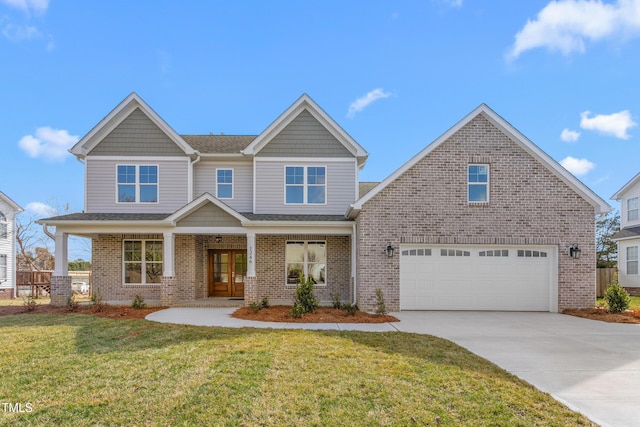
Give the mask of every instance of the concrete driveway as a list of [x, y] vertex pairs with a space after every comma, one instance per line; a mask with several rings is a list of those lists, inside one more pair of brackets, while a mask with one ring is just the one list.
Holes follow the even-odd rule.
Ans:
[[512, 373], [603, 426], [640, 426], [640, 325], [614, 324], [549, 313], [491, 312], [409, 312], [392, 313], [402, 321], [393, 325], [400, 331], [434, 335], [450, 340]]

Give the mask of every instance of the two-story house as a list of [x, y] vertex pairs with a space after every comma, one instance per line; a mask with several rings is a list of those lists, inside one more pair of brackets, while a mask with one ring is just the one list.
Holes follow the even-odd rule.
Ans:
[[319, 300], [328, 304], [335, 293], [367, 310], [374, 309], [376, 288], [382, 289], [389, 309], [484, 309], [556, 311], [563, 308], [592, 306], [595, 299], [594, 215], [609, 211], [607, 204], [484, 104], [480, 106], [381, 183], [359, 183], [358, 175], [369, 154], [308, 96], [304, 94], [258, 136], [179, 135], [134, 92], [123, 101], [70, 150], [86, 165], [85, 212], [46, 219], [40, 222], [56, 227], [56, 266], [52, 283], [52, 302], [63, 303], [71, 282], [65, 267], [68, 234], [93, 238], [93, 287], [108, 301], [128, 304], [136, 294], [165, 305], [206, 298], [243, 298], [246, 304], [268, 296], [272, 304], [290, 304], [301, 274], [313, 280]]
[[2, 192], [0, 192], [0, 299], [8, 299], [17, 297], [16, 278], [16, 215], [24, 210], [21, 207]]
[[620, 284], [632, 295], [640, 295], [640, 275], [638, 269], [638, 249], [640, 246], [640, 220], [639, 211], [640, 189], [640, 172], [611, 197], [614, 200], [620, 202], [620, 231], [615, 234], [612, 238], [617, 242], [618, 252], [618, 279]]

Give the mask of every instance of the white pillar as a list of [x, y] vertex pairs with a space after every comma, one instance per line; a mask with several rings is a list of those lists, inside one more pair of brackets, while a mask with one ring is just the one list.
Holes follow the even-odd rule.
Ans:
[[164, 240], [163, 245], [163, 276], [170, 277], [175, 277], [175, 252], [174, 248], [175, 244], [175, 235], [172, 233], [163, 233]]
[[247, 240], [247, 271], [246, 273], [247, 277], [256, 277], [256, 266], [255, 262], [256, 252], [256, 235], [252, 232], [248, 232], [246, 236]]
[[60, 231], [56, 230], [55, 237], [55, 263], [53, 276], [68, 276], [68, 233], [64, 233]]

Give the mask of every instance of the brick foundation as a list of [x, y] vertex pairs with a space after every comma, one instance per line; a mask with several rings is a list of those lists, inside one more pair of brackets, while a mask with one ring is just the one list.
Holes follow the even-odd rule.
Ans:
[[72, 291], [71, 287], [72, 281], [72, 276], [52, 276], [50, 286], [50, 294], [51, 300], [50, 304], [54, 306], [63, 306], [67, 304], [67, 299]]
[[13, 289], [7, 288], [4, 288], [0, 289], [0, 300], [14, 299]]

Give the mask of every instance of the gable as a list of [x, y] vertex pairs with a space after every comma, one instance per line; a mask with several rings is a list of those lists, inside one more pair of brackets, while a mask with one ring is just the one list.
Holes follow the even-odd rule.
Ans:
[[202, 206], [178, 221], [177, 224], [178, 227], [237, 227], [241, 226], [241, 222], [239, 220], [212, 203], [207, 203]]
[[296, 118], [291, 121], [283, 130], [272, 138], [259, 152], [256, 156], [273, 157], [355, 157], [346, 148], [343, 144], [338, 141], [313, 115], [305, 109], [300, 112]]
[[175, 156], [184, 155], [184, 152], [139, 108], [135, 108], [122, 122], [99, 142], [88, 154], [99, 156], [121, 156], [125, 155], [138, 156]]

